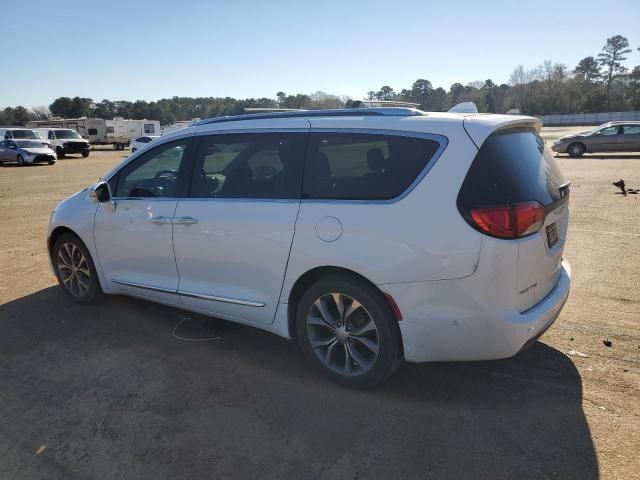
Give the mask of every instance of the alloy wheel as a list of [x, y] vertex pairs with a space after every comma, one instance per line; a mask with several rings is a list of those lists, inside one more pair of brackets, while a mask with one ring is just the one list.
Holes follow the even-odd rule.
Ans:
[[380, 347], [380, 338], [375, 322], [365, 308], [355, 299], [343, 293], [330, 293], [322, 296], [313, 303], [307, 315], [306, 321], [308, 338], [311, 346], [318, 359], [327, 367], [340, 375], [351, 376], [361, 375], [370, 370], [378, 358]]
[[89, 290], [91, 282], [91, 275], [88, 263], [81, 249], [73, 243], [64, 243], [58, 251], [57, 267], [63, 284], [66, 290], [75, 297], [84, 297]]

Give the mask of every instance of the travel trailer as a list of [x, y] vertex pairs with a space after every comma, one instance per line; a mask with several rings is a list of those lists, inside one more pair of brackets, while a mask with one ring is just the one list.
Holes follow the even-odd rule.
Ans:
[[48, 128], [71, 129], [77, 131], [81, 137], [87, 140], [93, 145], [102, 145], [111, 144], [115, 150], [120, 150], [128, 146], [132, 140], [144, 135], [158, 135], [160, 132], [160, 125], [159, 121], [151, 120], [131, 120], [117, 117], [112, 120], [106, 120], [98, 118], [89, 118], [84, 117], [72, 119], [55, 119], [40, 121], [34, 121], [27, 123], [27, 128]]

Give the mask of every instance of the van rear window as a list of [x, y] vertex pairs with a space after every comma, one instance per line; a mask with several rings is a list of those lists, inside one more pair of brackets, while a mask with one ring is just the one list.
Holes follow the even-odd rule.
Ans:
[[439, 149], [440, 145], [437, 141], [429, 139], [391, 135], [350, 133], [311, 133], [309, 143], [303, 190], [304, 198], [375, 200], [391, 199], [403, 193], [421, 173]]
[[561, 189], [567, 182], [549, 149], [545, 147], [544, 141], [534, 129], [523, 128], [500, 131], [488, 137], [482, 145], [468, 172], [458, 197], [458, 204], [464, 206], [495, 205], [536, 201], [545, 206], [552, 204], [562, 198]]

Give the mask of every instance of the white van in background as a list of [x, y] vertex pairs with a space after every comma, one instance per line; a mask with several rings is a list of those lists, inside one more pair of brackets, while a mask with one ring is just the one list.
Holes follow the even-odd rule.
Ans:
[[91, 148], [90, 144], [87, 140], [82, 138], [78, 132], [72, 129], [58, 128], [40, 128], [36, 130], [40, 135], [50, 146], [56, 153], [58, 159], [63, 158], [69, 154], [80, 154], [85, 158], [89, 156]]
[[16, 139], [35, 140], [40, 139], [41, 135], [35, 130], [30, 128], [18, 127], [0, 127], [0, 140], [6, 139], [7, 140], [11, 139], [12, 140]]

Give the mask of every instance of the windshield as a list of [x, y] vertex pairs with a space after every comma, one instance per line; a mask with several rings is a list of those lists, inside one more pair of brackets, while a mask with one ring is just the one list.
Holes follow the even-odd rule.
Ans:
[[55, 135], [57, 139], [80, 139], [82, 138], [76, 131], [70, 130], [55, 130]]
[[12, 134], [13, 138], [18, 139], [38, 139], [41, 137], [34, 130], [30, 130], [24, 129], [26, 130], [12, 130]]
[[25, 148], [41, 148], [44, 146], [42, 142], [24, 140], [14, 142], [20, 147]]

